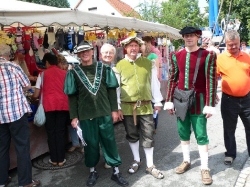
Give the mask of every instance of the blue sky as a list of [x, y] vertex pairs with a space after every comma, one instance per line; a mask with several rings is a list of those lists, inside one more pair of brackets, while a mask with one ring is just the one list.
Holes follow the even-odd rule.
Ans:
[[[133, 8], [140, 4], [141, 3], [145, 1], [143, 0], [122, 0], [131, 6]], [[208, 6], [206, 2], [206, 0], [199, 0], [199, 6], [201, 9], [202, 12], [204, 10], [202, 9], [206, 6]], [[68, 1], [70, 4], [71, 8], [74, 8], [79, 1], [80, 0], [68, 0]], [[160, 1], [165, 1], [163, 0], [157, 0]]]

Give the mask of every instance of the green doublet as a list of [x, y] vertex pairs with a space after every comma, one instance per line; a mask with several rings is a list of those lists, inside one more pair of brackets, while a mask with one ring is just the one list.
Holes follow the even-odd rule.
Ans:
[[[123, 102], [135, 102], [139, 100], [144, 101], [152, 101], [151, 86], [152, 62], [146, 58], [144, 57], [139, 57], [139, 58], [134, 61], [135, 62], [130, 62], [126, 59], [123, 59], [116, 64], [115, 71], [120, 74], [121, 80], [120, 79], [121, 95], [120, 97], [121, 101], [121, 108], [124, 115], [132, 115], [133, 113], [133, 105], [127, 104]], [[137, 108], [137, 115], [142, 115], [151, 114], [153, 113], [152, 106], [151, 104], [147, 104]]]
[[108, 68], [105, 66], [99, 67], [96, 62], [88, 66], [78, 65], [86, 76], [85, 85], [81, 78], [74, 72], [75, 83], [77, 88], [76, 94], [68, 95], [69, 100], [70, 114], [70, 119], [77, 118], [83, 120], [110, 115], [112, 111], [117, 111], [118, 109], [116, 90], [116, 87], [111, 88], [107, 87], [107, 77], [106, 73]]

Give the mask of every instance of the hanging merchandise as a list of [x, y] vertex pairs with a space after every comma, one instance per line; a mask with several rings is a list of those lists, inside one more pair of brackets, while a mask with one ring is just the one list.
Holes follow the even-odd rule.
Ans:
[[40, 38], [40, 33], [35, 31], [34, 31], [32, 35], [33, 39], [32, 46], [33, 44], [33, 50], [36, 51], [38, 50], [40, 46], [38, 42], [39, 36]]
[[48, 40], [48, 35], [47, 30], [46, 28], [44, 35], [43, 39], [44, 37], [43, 42], [43, 47], [46, 49], [48, 49], [49, 45]]
[[82, 28], [80, 27], [79, 26], [79, 31], [77, 33], [77, 45], [81, 43], [84, 39], [84, 34], [85, 34]]
[[31, 47], [31, 32], [29, 30], [25, 30], [25, 28], [23, 28], [24, 32], [23, 39], [23, 47], [25, 51], [25, 53], [28, 53]]
[[8, 31], [4, 32], [5, 31], [0, 31], [0, 44], [6, 44], [10, 46], [11, 48], [10, 55], [10, 59], [12, 60], [14, 59], [14, 55], [17, 48], [16, 49], [15, 40], [15, 36], [13, 32]]
[[55, 35], [56, 39], [55, 49], [56, 48], [58, 50], [62, 50], [64, 47], [65, 42], [64, 37], [64, 32], [62, 28], [59, 28], [56, 33]]
[[48, 43], [50, 47], [53, 47], [56, 40], [55, 39], [54, 27], [48, 27], [48, 34], [47, 32], [48, 36]]

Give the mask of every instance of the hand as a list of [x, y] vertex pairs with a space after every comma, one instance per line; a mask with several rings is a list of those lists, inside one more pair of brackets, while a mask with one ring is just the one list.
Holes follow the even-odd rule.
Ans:
[[124, 119], [123, 115], [122, 110], [118, 110], [118, 120], [121, 121]]
[[157, 109], [159, 114], [160, 110], [161, 112], [161, 107], [159, 106], [154, 106], [154, 113]]
[[215, 104], [218, 104], [220, 100], [219, 96], [218, 95], [217, 93], [216, 96]]
[[112, 114], [113, 123], [116, 123], [118, 121], [119, 115], [118, 117], [118, 112], [117, 111], [113, 111]]
[[212, 114], [206, 114], [206, 118], [208, 118], [212, 116]]
[[74, 118], [73, 120], [72, 118], [71, 124], [73, 128], [77, 128], [78, 122], [79, 124], [78, 118]]
[[174, 109], [168, 109], [168, 113], [171, 115], [174, 115], [175, 112]]

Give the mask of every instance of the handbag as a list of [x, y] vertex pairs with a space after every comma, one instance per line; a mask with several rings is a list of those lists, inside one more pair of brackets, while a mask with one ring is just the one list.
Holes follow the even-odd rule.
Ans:
[[[34, 114], [34, 119], [33, 123], [37, 126], [40, 127], [44, 125], [46, 121], [45, 113], [44, 108], [42, 103], [43, 99], [43, 93], [41, 89], [41, 93], [40, 102], [38, 108], [35, 115]], [[42, 72], [41, 77], [41, 85], [43, 89], [43, 84], [44, 72]]]
[[68, 70], [66, 76], [64, 83], [64, 93], [68, 95], [71, 95], [75, 93], [77, 89], [76, 88], [75, 78], [74, 77], [73, 70]]
[[200, 49], [199, 52], [196, 64], [194, 75], [192, 83], [192, 88], [189, 90], [182, 90], [178, 88], [178, 86], [177, 85], [174, 91], [174, 97], [173, 101], [175, 109], [176, 116], [183, 121], [185, 120], [188, 109], [190, 109], [194, 102], [195, 94], [195, 88], [194, 84], [195, 84], [198, 72], [200, 61], [201, 56], [202, 52], [202, 49]]

